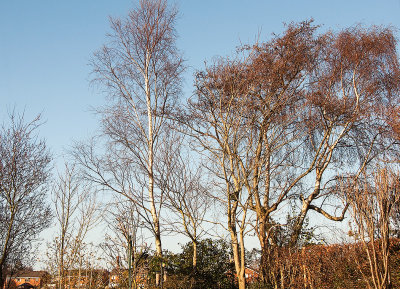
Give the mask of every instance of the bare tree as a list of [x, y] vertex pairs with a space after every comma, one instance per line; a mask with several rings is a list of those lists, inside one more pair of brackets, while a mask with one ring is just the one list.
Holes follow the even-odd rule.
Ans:
[[156, 207], [154, 180], [154, 168], [155, 152], [165, 121], [165, 114], [173, 106], [178, 92], [182, 60], [177, 53], [175, 45], [175, 33], [174, 24], [177, 12], [168, 8], [166, 1], [152, 1], [140, 1], [139, 7], [131, 12], [126, 20], [112, 19], [111, 22], [114, 33], [111, 37], [112, 42], [96, 54], [93, 63], [93, 69], [97, 80], [106, 85], [115, 101], [115, 105], [104, 111], [103, 126], [104, 132], [114, 142], [132, 155], [132, 161], [147, 174], [148, 183], [149, 204], [153, 222], [157, 253], [162, 255], [159, 222], [159, 212]]
[[[119, 276], [121, 284], [126, 282], [127, 288], [139, 288], [137, 283], [139, 270], [146, 260], [150, 249], [144, 241], [144, 237], [142, 234], [142, 221], [134, 203], [122, 198], [117, 198], [108, 204], [108, 208], [105, 217], [110, 233], [106, 234], [106, 239], [102, 246], [103, 251], [107, 257], [113, 271]], [[124, 271], [128, 267], [128, 276], [124, 276]]]
[[47, 184], [50, 173], [50, 164], [51, 158], [44, 141], [39, 139], [36, 134], [40, 124], [40, 115], [32, 121], [26, 123], [23, 116], [18, 116], [14, 111], [10, 116], [9, 123], [3, 125], [0, 131], [0, 250], [0, 287], [3, 288], [7, 268], [17, 261], [24, 261], [34, 242], [38, 238], [38, 234], [50, 225], [51, 217], [51, 211], [45, 200], [47, 195]]
[[163, 145], [163, 156], [158, 165], [157, 172], [157, 180], [159, 187], [163, 190], [166, 197], [165, 205], [170, 209], [173, 217], [169, 218], [169, 223], [173, 231], [187, 236], [191, 241], [193, 245], [193, 257], [192, 259], [193, 271], [196, 272], [197, 260], [197, 245], [201, 238], [206, 234], [207, 230], [203, 227], [206, 222], [206, 214], [210, 212], [212, 204], [207, 186], [207, 182], [204, 178], [204, 174], [202, 170], [200, 161], [196, 160], [194, 152], [184, 149], [189, 147], [183, 136], [172, 133], [172, 136]]
[[364, 183], [360, 182], [354, 190], [352, 185], [346, 193], [346, 197], [351, 207], [352, 218], [355, 229], [354, 236], [361, 244], [367, 256], [370, 271], [370, 275], [366, 275], [360, 266], [360, 270], [369, 288], [382, 289], [391, 288], [391, 282], [389, 266], [389, 250], [390, 222], [394, 212], [395, 207], [399, 204], [400, 200], [399, 188], [400, 190], [399, 176], [388, 169], [379, 169], [373, 176], [371, 182], [367, 179]]
[[82, 260], [85, 247], [85, 238], [88, 232], [98, 222], [96, 197], [91, 187], [80, 179], [77, 171], [74, 166], [66, 164], [64, 172], [59, 174], [58, 178], [53, 187], [52, 194], [55, 208], [57, 233], [54, 239], [50, 245], [48, 256], [49, 262], [54, 264], [58, 276], [59, 288], [64, 288], [66, 285], [66, 274], [69, 270], [77, 268], [79, 272], [82, 268]]
[[[102, 121], [104, 136], [108, 138], [110, 146], [113, 146], [118, 155], [123, 151], [123, 157], [129, 159], [130, 165], [136, 172], [130, 175], [135, 177], [136, 183], [132, 198], [135, 202], [140, 203], [145, 214], [151, 214], [149, 227], [154, 237], [157, 254], [162, 257], [161, 230], [160, 226], [161, 192], [155, 187], [154, 172], [154, 165], [157, 159], [157, 149], [162, 139], [163, 131], [167, 121], [165, 116], [175, 104], [180, 91], [180, 77], [183, 67], [181, 58], [175, 45], [176, 38], [175, 23], [177, 12], [176, 8], [170, 8], [165, 0], [141, 0], [138, 7], [130, 12], [126, 20], [111, 19], [111, 25], [113, 32], [110, 36], [110, 42], [96, 53], [92, 62], [94, 82], [104, 85], [110, 97], [111, 105], [100, 110], [103, 117]], [[144, 193], [148, 194], [146, 200], [138, 200], [144, 197]], [[110, 189], [111, 185], [106, 186]]]

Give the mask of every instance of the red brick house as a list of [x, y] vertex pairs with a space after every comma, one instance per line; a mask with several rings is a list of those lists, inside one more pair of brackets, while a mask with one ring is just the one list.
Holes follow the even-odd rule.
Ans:
[[[72, 270], [65, 271], [65, 275], [63, 283], [63, 287], [66, 289], [79, 288], [104, 288], [108, 284], [109, 272], [105, 270], [99, 269], [94, 269], [88, 270], [84, 269], [78, 270], [80, 269], [74, 269]], [[48, 287], [52, 288], [56, 288], [59, 286], [60, 278], [59, 276], [54, 276], [51, 283]]]
[[245, 273], [246, 283], [250, 284], [257, 281], [259, 277], [259, 273], [255, 270], [251, 268], [247, 267], [245, 267]]
[[[245, 269], [245, 280], [246, 284], [250, 284], [258, 281], [259, 279], [259, 274], [257, 270], [251, 268], [246, 266]], [[233, 277], [233, 282], [237, 282], [237, 275], [236, 273], [228, 272], [228, 274], [232, 279]]]
[[[108, 287], [111, 288], [119, 288], [127, 286], [128, 282], [128, 278], [129, 274], [128, 269], [124, 269], [116, 268], [111, 271], [109, 278], [109, 283]], [[140, 288], [148, 288], [148, 274], [149, 272], [147, 267], [140, 267], [135, 270], [137, 271], [132, 273], [135, 275], [134, 283], [135, 282], [137, 287]]]
[[19, 273], [14, 276], [10, 277], [11, 276], [7, 276], [6, 281], [4, 285], [4, 289], [25, 288], [41, 288], [48, 279], [49, 278], [49, 274], [45, 271], [25, 271], [20, 273]]

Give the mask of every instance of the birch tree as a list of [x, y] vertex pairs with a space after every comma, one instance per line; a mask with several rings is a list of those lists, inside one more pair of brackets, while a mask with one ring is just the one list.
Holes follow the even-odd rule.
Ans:
[[331, 220], [336, 221], [342, 221], [348, 205], [344, 204], [340, 210], [335, 204], [339, 203], [337, 194], [340, 190], [340, 183], [343, 178], [350, 179], [355, 183], [363, 171], [388, 158], [397, 144], [390, 135], [391, 128], [386, 116], [387, 112], [398, 106], [399, 96], [399, 63], [396, 51], [396, 40], [390, 28], [370, 27], [371, 28], [355, 27], [335, 33], [331, 32], [323, 35], [323, 47], [316, 58], [316, 65], [312, 69], [310, 80], [310, 86], [306, 96], [307, 106], [307, 112], [304, 119], [308, 132], [308, 152], [314, 156], [315, 168], [313, 172], [313, 185], [300, 194], [301, 208], [296, 220], [290, 244], [295, 245], [308, 212], [314, 211]]
[[[109, 178], [101, 178], [100, 184], [118, 193], [129, 195], [130, 200], [140, 205], [143, 215], [150, 215], [148, 226], [154, 238], [157, 255], [162, 256], [160, 217], [162, 199], [161, 191], [157, 189], [155, 182], [155, 169], [154, 165], [158, 157], [158, 148], [165, 130], [167, 121], [166, 115], [175, 105], [180, 92], [180, 81], [183, 68], [182, 59], [176, 47], [176, 37], [175, 24], [177, 11], [174, 7], [170, 7], [165, 0], [141, 0], [136, 8], [131, 11], [125, 19], [111, 19], [112, 32], [109, 37], [109, 43], [96, 53], [92, 61], [94, 83], [102, 85], [108, 94], [110, 104], [101, 110], [103, 135], [107, 140], [111, 150], [115, 151], [121, 162], [129, 163], [129, 167], [136, 171], [128, 176], [136, 179], [128, 181], [133, 185], [128, 188], [122, 184], [117, 189]], [[123, 171], [114, 171], [111, 176], [122, 179], [126, 176], [115, 176]], [[92, 170], [99, 177], [103, 172]]]

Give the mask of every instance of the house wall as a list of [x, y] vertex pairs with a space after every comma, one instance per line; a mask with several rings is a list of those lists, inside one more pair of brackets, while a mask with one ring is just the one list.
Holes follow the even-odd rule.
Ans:
[[4, 286], [4, 288], [7, 288], [12, 289], [24, 283], [29, 283], [34, 286], [38, 288], [41, 284], [41, 278], [39, 277], [12, 277], [9, 282], [11, 282], [10, 283], [9, 287], [7, 282]]

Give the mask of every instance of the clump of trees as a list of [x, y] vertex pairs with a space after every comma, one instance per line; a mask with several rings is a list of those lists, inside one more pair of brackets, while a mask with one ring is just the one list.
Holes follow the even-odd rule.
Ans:
[[[152, 258], [156, 285], [161, 287], [176, 286], [196, 288], [234, 286], [246, 289], [246, 268], [249, 264], [246, 249], [246, 235], [255, 234], [260, 246], [259, 273], [261, 288], [321, 288], [323, 283], [343, 285], [335, 276], [351, 279], [362, 277], [362, 285], [371, 288], [389, 288], [393, 286], [389, 254], [393, 229], [400, 212], [397, 166], [399, 159], [400, 66], [396, 49], [397, 41], [392, 28], [355, 26], [343, 30], [320, 33], [313, 20], [289, 24], [281, 35], [274, 35], [267, 41], [241, 46], [233, 57], [221, 57], [195, 74], [193, 95], [185, 99], [180, 92], [184, 63], [177, 47], [175, 24], [178, 11], [164, 0], [141, 0], [125, 19], [112, 19], [109, 40], [92, 58], [93, 83], [107, 93], [107, 105], [98, 109], [101, 119], [101, 133], [88, 142], [77, 143], [72, 152], [76, 166], [67, 166], [53, 190], [59, 235], [53, 244], [60, 288], [65, 273], [77, 260], [86, 233], [95, 218], [95, 208], [91, 191], [102, 191], [114, 195], [104, 216], [111, 232], [101, 246], [114, 267], [116, 258], [129, 269], [129, 287], [134, 287], [140, 258], [150, 252], [144, 236], [150, 233], [154, 241], [155, 254]], [[37, 121], [27, 125], [13, 120], [12, 130], [5, 130], [0, 149], [2, 154], [1, 181], [2, 204], [8, 213], [14, 209], [8, 191], [20, 191], [27, 187], [30, 195], [44, 196], [41, 190], [48, 177], [48, 156], [43, 143], [29, 137], [37, 126]], [[355, 244], [338, 247], [311, 246], [313, 236], [307, 225], [315, 216], [336, 222], [342, 221], [349, 215]], [[34, 180], [15, 187], [13, 173], [7, 163], [19, 149], [11, 140], [25, 134], [27, 143], [42, 147], [39, 151], [30, 148], [36, 158], [21, 159], [21, 166], [29, 165], [22, 174], [41, 166]], [[186, 236], [190, 241], [179, 255], [164, 255], [162, 237], [167, 231]], [[349, 270], [326, 275], [329, 257]], [[207, 239], [211, 234], [229, 236], [229, 250], [224, 242]], [[37, 228], [38, 232], [47, 226], [48, 213], [38, 216], [44, 220]], [[355, 264], [346, 263], [345, 255], [354, 256]], [[174, 277], [164, 279], [165, 270]], [[5, 214], [4, 220], [16, 218]]]
[[[397, 140], [393, 135], [392, 119], [398, 117], [392, 113], [399, 105], [399, 63], [396, 50], [396, 42], [392, 29], [377, 27], [366, 28], [355, 27], [336, 32], [316, 34], [317, 28], [309, 21], [296, 24], [291, 24], [282, 36], [275, 36], [269, 42], [243, 47], [244, 57], [233, 60], [223, 58], [196, 75], [196, 94], [188, 101], [187, 108], [179, 118], [188, 129], [188, 133], [196, 143], [199, 150], [208, 158], [212, 172], [220, 185], [216, 193], [226, 208], [227, 228], [231, 236], [234, 259], [240, 288], [244, 288], [244, 234], [248, 217], [254, 213], [256, 220], [252, 224], [259, 239], [262, 252], [261, 279], [266, 283], [272, 282], [268, 271], [274, 259], [271, 255], [276, 246], [298, 247], [298, 241], [303, 231], [306, 218], [312, 211], [332, 221], [342, 221], [350, 204], [349, 200], [343, 200], [341, 193], [345, 190], [357, 194], [355, 187], [364, 174], [369, 174], [383, 161], [396, 161]], [[278, 210], [291, 204], [298, 208], [294, 213], [287, 244], [276, 239], [280, 227], [288, 225], [279, 220]], [[343, 181], [348, 184], [346, 188], [342, 187]]]
[[[87, 170], [87, 179], [107, 189], [118, 193], [134, 204], [139, 216], [154, 236], [158, 255], [162, 258], [161, 231], [162, 210], [168, 211], [180, 217], [178, 231], [192, 239], [193, 253], [192, 271], [197, 272], [197, 247], [199, 230], [209, 216], [205, 213], [212, 202], [224, 211], [224, 219], [216, 221], [229, 233], [234, 266], [239, 288], [246, 287], [245, 271], [246, 265], [245, 242], [247, 232], [254, 230], [261, 248], [260, 277], [264, 284], [276, 284], [276, 277], [272, 273], [277, 255], [284, 248], [295, 250], [301, 249], [307, 218], [315, 214], [332, 221], [342, 221], [349, 208], [358, 210], [350, 194], [358, 195], [357, 186], [380, 164], [397, 159], [396, 121], [399, 102], [400, 75], [394, 34], [391, 28], [355, 26], [338, 32], [318, 33], [318, 27], [311, 21], [290, 24], [281, 35], [275, 35], [267, 42], [243, 46], [234, 58], [222, 57], [195, 75], [195, 93], [187, 101], [178, 107], [180, 75], [183, 69], [182, 59], [175, 45], [174, 21], [177, 11], [169, 9], [166, 1], [144, 1], [124, 20], [112, 20], [113, 33], [111, 43], [94, 55], [93, 66], [95, 81], [106, 88], [112, 103], [102, 110], [103, 137], [107, 146], [107, 153], [101, 157], [95, 154], [92, 146], [79, 146], [76, 154], [78, 162]], [[207, 175], [207, 180], [200, 181], [196, 162], [185, 161], [184, 155], [188, 152], [192, 157], [201, 158], [202, 173]], [[284, 207], [291, 208], [290, 218], [285, 220], [280, 213]]]

